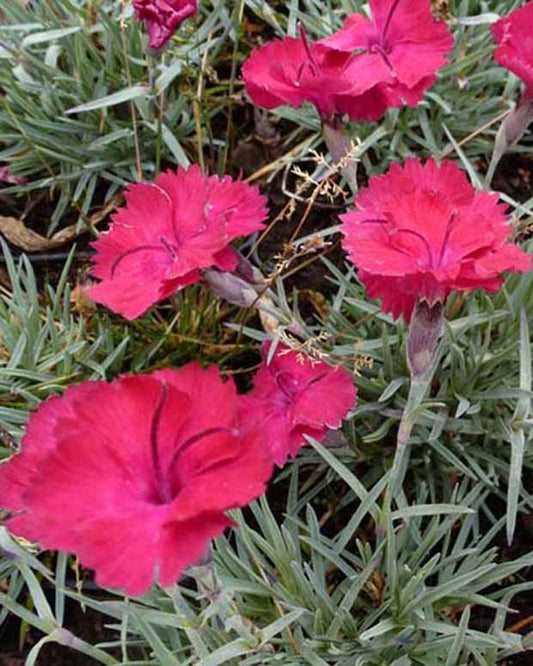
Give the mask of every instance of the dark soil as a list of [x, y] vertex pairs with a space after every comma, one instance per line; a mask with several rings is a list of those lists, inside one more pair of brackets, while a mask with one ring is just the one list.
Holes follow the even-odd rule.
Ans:
[[492, 185], [493, 189], [504, 193], [519, 202], [523, 202], [531, 198], [533, 191], [533, 153], [529, 154], [515, 154], [504, 155], [496, 172]]

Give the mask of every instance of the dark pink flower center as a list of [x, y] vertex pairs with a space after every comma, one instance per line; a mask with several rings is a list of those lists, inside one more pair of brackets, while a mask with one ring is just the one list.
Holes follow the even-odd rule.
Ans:
[[291, 402], [301, 389], [299, 381], [295, 378], [293, 374], [289, 372], [281, 372], [276, 375], [276, 383], [280, 390], [280, 398], [283, 405], [287, 405]]
[[[429, 266], [429, 268], [434, 268], [434, 259], [431, 247], [429, 243], [425, 237], [418, 231], [407, 228], [398, 227], [390, 230], [389, 234], [389, 238], [402, 233], [410, 235], [417, 239], [421, 242], [424, 249], [427, 254], [427, 258]], [[404, 250], [402, 247], [396, 246], [395, 249], [399, 251], [408, 255], [411, 255], [412, 253]]]
[[[159, 429], [163, 411], [169, 396], [169, 389], [167, 385], [162, 383], [161, 393], [152, 417], [150, 428], [150, 446], [155, 486], [155, 496], [151, 499], [158, 504], [167, 504], [172, 502], [180, 493], [184, 485], [179, 476], [178, 463], [194, 445], [207, 437], [217, 434], [225, 434], [234, 437], [240, 436], [240, 431], [234, 428], [224, 427], [213, 427], [204, 429], [180, 442], [180, 432], [177, 436], [173, 446], [171, 458], [165, 469], [163, 467], [159, 439]], [[218, 459], [212, 463], [208, 462], [200, 468], [201, 473], [213, 470], [220, 466], [227, 464], [228, 458]]]
[[278, 373], [275, 378], [276, 383], [280, 390], [278, 406], [286, 408], [311, 385], [323, 379], [326, 373], [323, 373], [316, 377], [302, 384], [295, 375], [286, 371]]
[[388, 68], [394, 73], [394, 69], [392, 64], [389, 58], [389, 53], [383, 45], [379, 43], [375, 43], [368, 49], [370, 53], [378, 53], [383, 59]]
[[430, 244], [425, 236], [421, 233], [411, 228], [390, 226], [391, 222], [387, 219], [371, 219], [365, 220], [360, 224], [373, 224], [382, 225], [391, 243], [395, 250], [407, 256], [413, 257], [413, 252], [392, 241], [394, 237], [403, 234], [408, 235], [419, 241], [421, 246], [426, 254], [428, 269], [437, 269], [441, 267], [445, 259], [445, 254], [449, 241], [455, 219], [457, 215], [457, 211], [453, 211], [448, 219], [443, 239], [437, 257], [436, 257]]
[[400, 0], [396, 0], [392, 3], [382, 28], [380, 31], [376, 31], [375, 36], [367, 48], [362, 51], [367, 50], [369, 53], [378, 54], [382, 57], [385, 63], [392, 73], [394, 73], [394, 68], [389, 56], [392, 50], [391, 40], [388, 39], [389, 28], [394, 14], [396, 10]]

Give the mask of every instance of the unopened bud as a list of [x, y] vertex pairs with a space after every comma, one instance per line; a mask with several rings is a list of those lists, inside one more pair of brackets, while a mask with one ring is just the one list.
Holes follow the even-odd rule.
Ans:
[[504, 129], [506, 143], [508, 147], [520, 140], [526, 130], [533, 120], [533, 97], [527, 96], [523, 96], [517, 105], [505, 119], [502, 125]]
[[279, 327], [279, 320], [271, 313], [275, 306], [271, 297], [272, 293], [268, 287], [260, 271], [252, 265], [250, 261], [237, 251], [238, 263], [232, 272], [221, 271], [213, 267], [202, 272], [204, 279], [216, 295], [234, 305], [247, 308], [253, 307], [258, 310], [262, 325], [267, 332], [274, 334]]
[[409, 328], [408, 341], [408, 363], [413, 378], [420, 377], [430, 369], [436, 353], [443, 328], [443, 315], [444, 307], [442, 302], [438, 301], [432, 305], [421, 299], [417, 303], [413, 312]]
[[211, 268], [203, 271], [203, 277], [211, 289], [216, 295], [234, 305], [241, 307], [250, 307], [258, 300], [258, 294], [255, 288], [249, 283], [233, 273], [221, 271], [215, 268]]
[[253, 265], [241, 252], [234, 250], [234, 252], [237, 258], [237, 264], [233, 272], [234, 274], [250, 284], [254, 284], [262, 279], [262, 277], [258, 270]]
[[500, 126], [496, 136], [493, 153], [487, 174], [486, 181], [486, 185], [489, 186], [499, 163], [506, 151], [515, 143], [519, 141], [533, 120], [533, 95], [528, 91], [522, 97], [514, 109], [510, 111]]

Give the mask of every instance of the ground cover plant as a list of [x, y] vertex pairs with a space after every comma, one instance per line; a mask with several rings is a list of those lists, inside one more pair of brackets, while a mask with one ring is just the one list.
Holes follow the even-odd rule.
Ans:
[[0, 663], [161, 665], [278, 664], [407, 666], [529, 664], [533, 648], [531, 515], [532, 431], [532, 170], [533, 3], [510, 0], [370, 0], [212, 0], [0, 0], [0, 229], [2, 249], [0, 272]]

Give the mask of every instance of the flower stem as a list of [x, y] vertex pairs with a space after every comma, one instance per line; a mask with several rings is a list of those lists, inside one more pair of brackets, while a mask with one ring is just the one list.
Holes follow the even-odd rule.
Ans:
[[[165, 116], [165, 91], [163, 90], [160, 94], [158, 100], [158, 124], [157, 131], [156, 150], [155, 171], [155, 175], [158, 175], [161, 169], [161, 158], [163, 138], [163, 127]], [[161, 63], [164, 64], [164, 54], [161, 55]], [[156, 94], [155, 89], [153, 94]]]
[[233, 99], [235, 88], [235, 82], [237, 78], [238, 59], [239, 47], [239, 34], [243, 19], [245, 4], [244, 0], [238, 0], [232, 19], [233, 20], [234, 40], [229, 87], [227, 96], [228, 102], [227, 114], [228, 118], [225, 143], [224, 144], [221, 165], [221, 171], [225, 174], [231, 144], [233, 129], [233, 108], [234, 106]]
[[[119, 25], [121, 37], [121, 44], [124, 61], [125, 71], [129, 87], [133, 85], [130, 64], [128, 56], [128, 49], [126, 39], [126, 23], [124, 14], [127, 3], [123, 0], [121, 7], [120, 21]], [[133, 99], [130, 104], [134, 142], [136, 167], [138, 180], [141, 181], [143, 177], [143, 172], [140, 148], [137, 115], [135, 104]]]
[[158, 69], [158, 57], [161, 52], [148, 49], [147, 56], [150, 95], [150, 104], [149, 104], [151, 120], [157, 125], [157, 130], [155, 148], [155, 175], [158, 175], [160, 170], [162, 141], [162, 129], [164, 109], [164, 92], [158, 97], [156, 84]]
[[408, 465], [410, 449], [409, 445], [411, 432], [416, 421], [419, 409], [428, 392], [440, 360], [439, 345], [443, 327], [443, 305], [440, 301], [431, 307], [426, 301], [419, 301], [416, 305], [412, 317], [409, 329], [408, 344], [408, 361], [411, 379], [408, 397], [402, 416], [398, 432], [396, 450], [388, 486], [385, 498], [384, 511], [385, 515], [390, 511], [393, 499], [401, 490]]
[[387, 508], [391, 508], [392, 498], [397, 495], [400, 490], [404, 480], [409, 460], [410, 448], [410, 436], [414, 425], [416, 421], [416, 413], [429, 389], [433, 373], [424, 379], [412, 379], [407, 402], [402, 415], [398, 432], [396, 449], [389, 482], [389, 487], [387, 492], [388, 498]]

